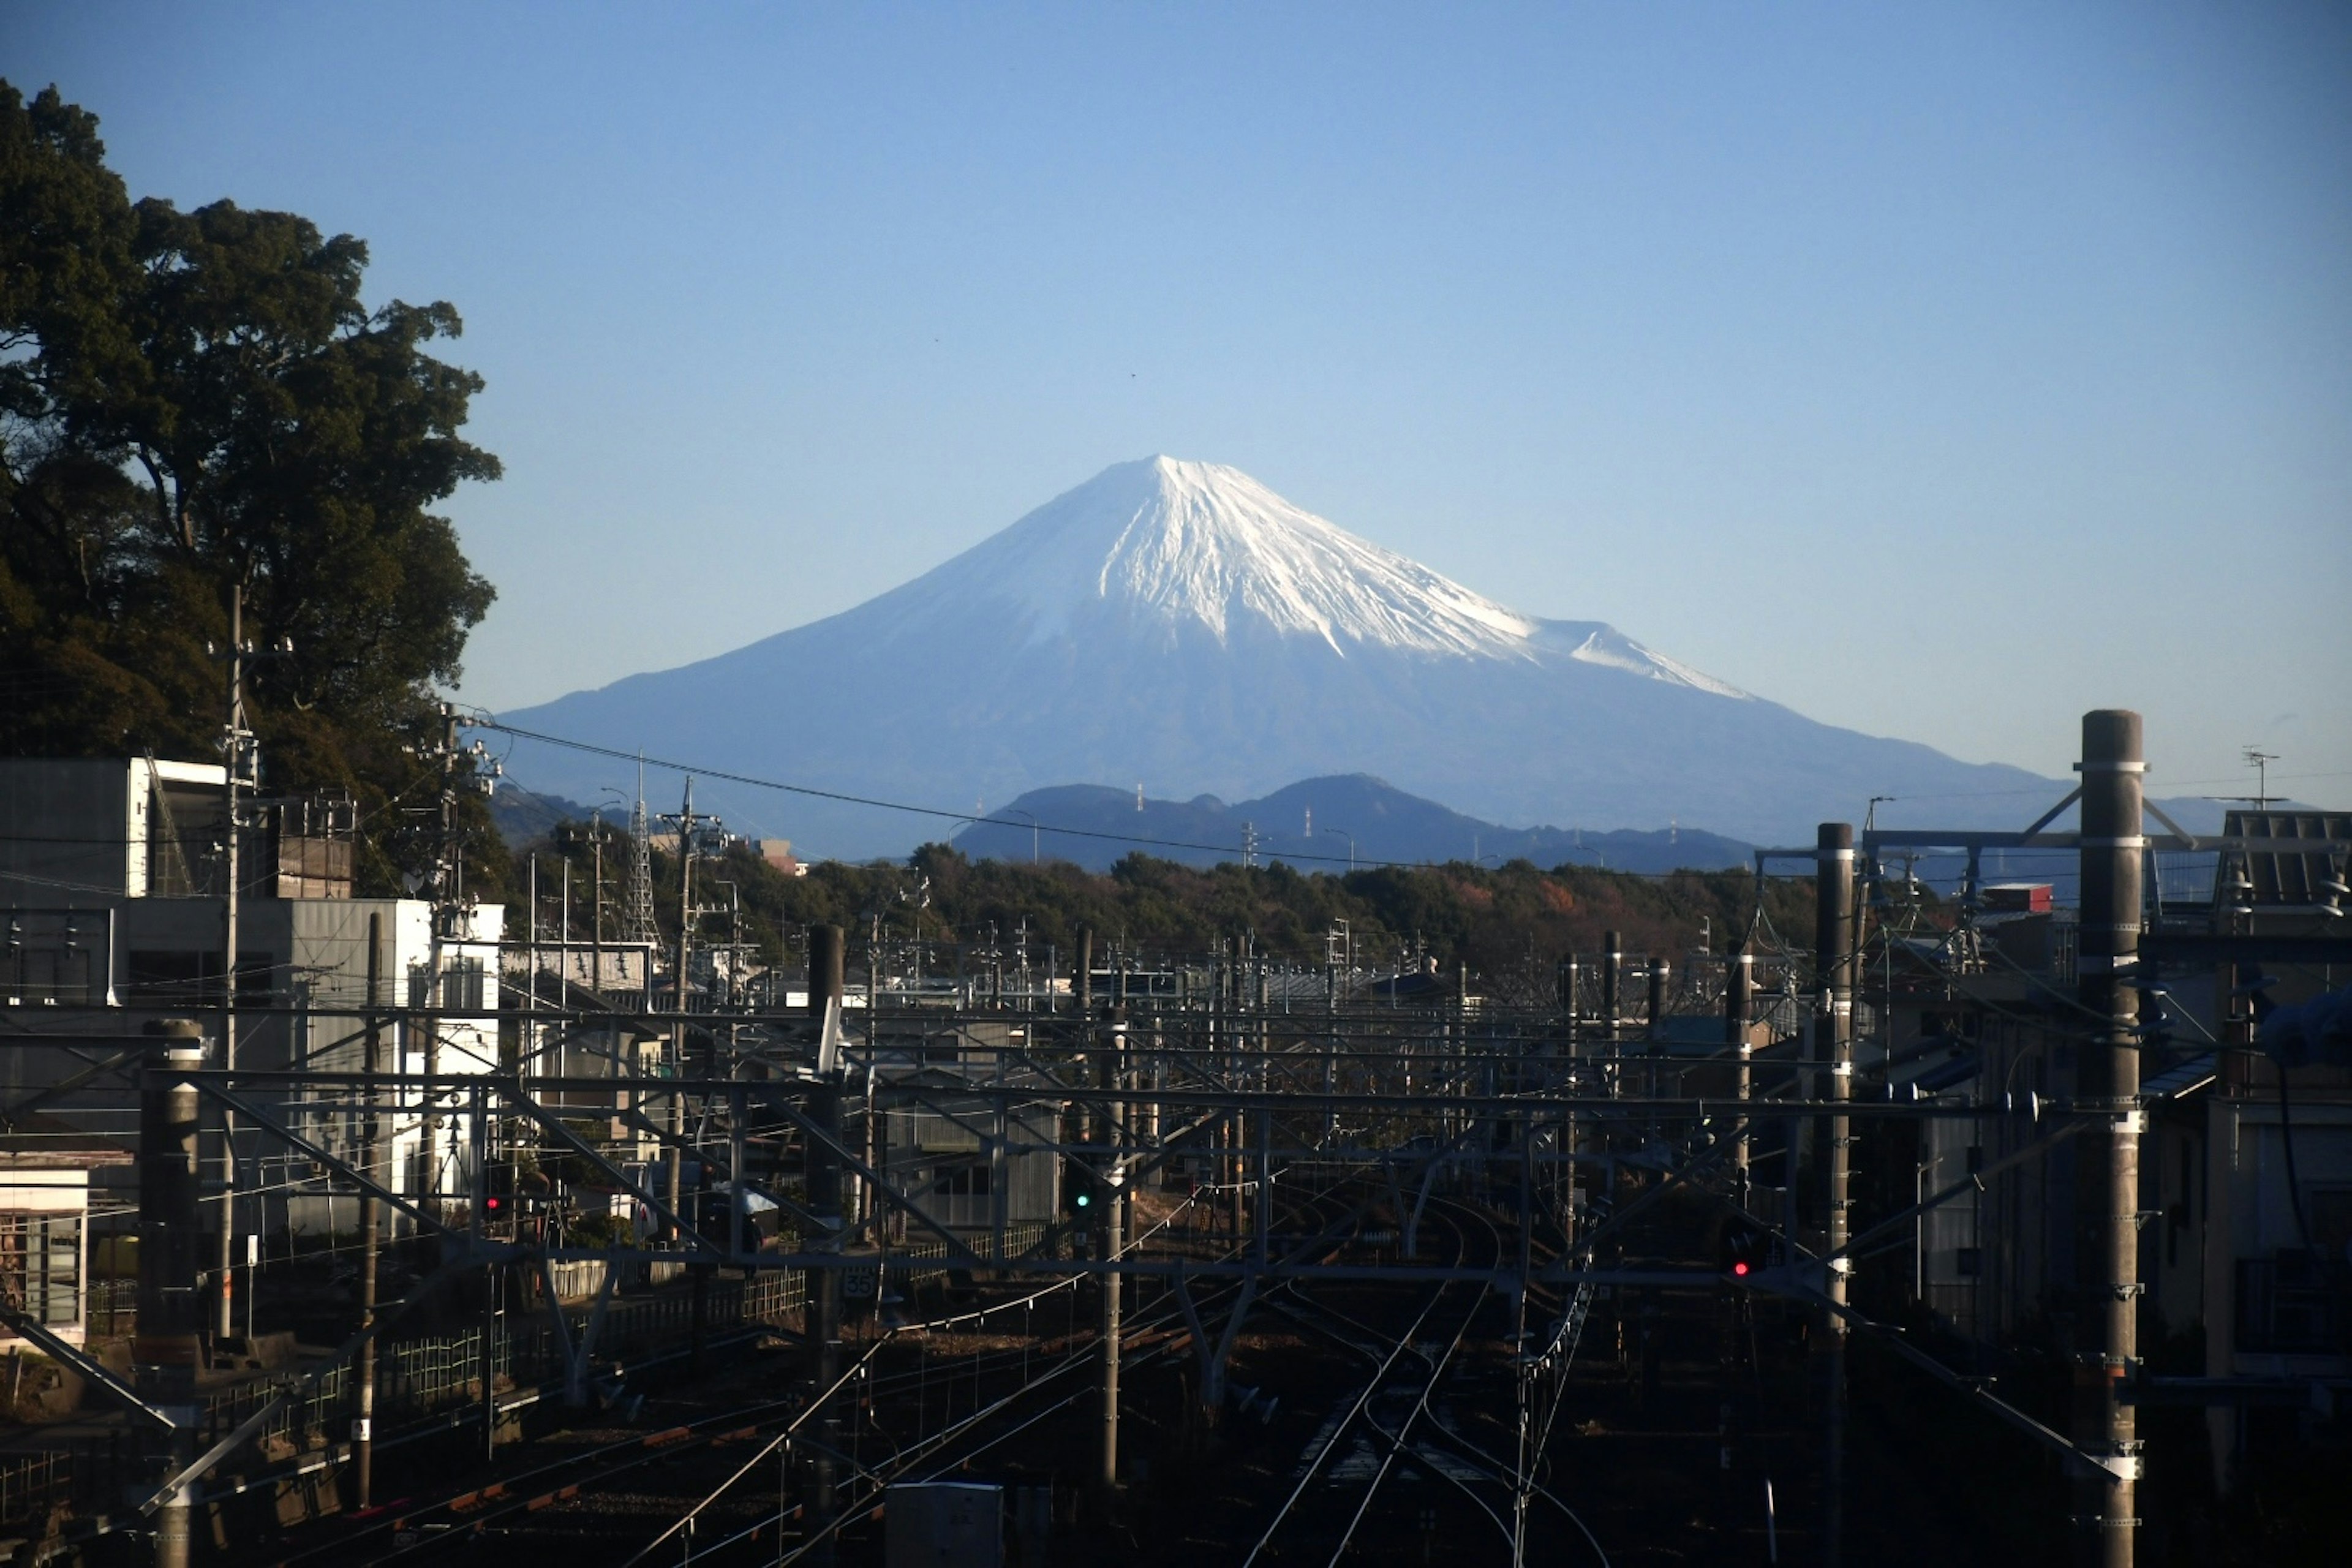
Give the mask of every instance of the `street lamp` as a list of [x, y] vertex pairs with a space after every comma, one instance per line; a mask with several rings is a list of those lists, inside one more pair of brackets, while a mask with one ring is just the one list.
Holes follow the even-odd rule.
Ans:
[[1039, 826], [1036, 818], [1031, 812], [1012, 807], [1009, 814], [1023, 816], [1030, 821], [1033, 832], [1033, 844], [1032, 863], [1035, 866], [1039, 861]]
[[1346, 839], [1349, 847], [1349, 869], [1351, 875], [1356, 868], [1356, 858], [1355, 842], [1352, 834], [1342, 828], [1327, 826], [1323, 831], [1327, 834], [1337, 835]]

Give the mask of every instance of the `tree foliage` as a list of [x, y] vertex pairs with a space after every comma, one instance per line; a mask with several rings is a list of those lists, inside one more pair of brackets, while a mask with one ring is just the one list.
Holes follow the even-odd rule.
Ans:
[[[47, 89], [31, 100], [0, 81], [0, 743], [13, 753], [216, 755], [225, 709], [221, 671], [205, 645], [226, 645], [232, 591], [242, 588], [247, 640], [293, 650], [251, 666], [247, 706], [276, 788], [342, 786], [371, 808], [418, 787], [417, 763], [401, 747], [426, 732], [435, 686], [457, 678], [466, 639], [494, 597], [436, 507], [466, 481], [497, 479], [498, 460], [458, 435], [481, 379], [428, 352], [461, 329], [450, 305], [362, 304], [367, 247], [351, 235], [324, 236], [305, 217], [217, 202], [184, 213], [163, 199], [133, 200], [106, 162], [95, 118]], [[392, 872], [378, 835], [362, 862], [380, 885]]]
[[[745, 940], [758, 944], [764, 961], [797, 968], [808, 925], [844, 925], [858, 949], [877, 921], [891, 937], [1004, 947], [1024, 929], [1034, 962], [1052, 945], [1066, 965], [1081, 927], [1145, 953], [1196, 954], [1244, 933], [1273, 961], [1319, 965], [1336, 922], [1346, 921], [1360, 963], [1381, 968], [1420, 953], [1447, 970], [1465, 963], [1488, 990], [1549, 989], [1557, 962], [1570, 952], [1601, 951], [1607, 931], [1621, 931], [1630, 952], [1678, 958], [1706, 934], [1717, 952], [1738, 942], [1759, 914], [1758, 882], [1748, 871], [1685, 871], [1656, 878], [1570, 864], [1546, 870], [1522, 859], [1502, 866], [1386, 867], [1347, 873], [1302, 873], [1287, 866], [1192, 868], [1137, 854], [1097, 874], [1066, 862], [971, 861], [950, 846], [927, 845], [903, 863], [822, 862], [789, 877], [741, 847], [698, 868], [697, 877], [731, 881], [741, 895]], [[1772, 879], [1762, 886], [1760, 946], [1811, 939], [1813, 887], [1808, 879]], [[590, 856], [582, 837], [559, 831], [530, 852], [543, 857], [539, 886], [551, 901], [559, 875], [555, 855], [572, 858], [575, 933], [585, 940], [591, 917]], [[655, 855], [656, 913], [669, 941], [676, 932], [675, 860]], [[609, 887], [617, 887], [622, 857], [609, 851], [603, 861]], [[701, 928], [704, 941], [724, 934], [714, 921]], [[557, 913], [551, 900], [541, 916], [551, 930]]]

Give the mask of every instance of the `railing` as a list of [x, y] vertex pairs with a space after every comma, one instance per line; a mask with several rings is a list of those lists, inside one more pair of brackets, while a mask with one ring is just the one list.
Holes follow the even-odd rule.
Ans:
[[60, 1448], [14, 1454], [0, 1458], [0, 1530], [17, 1535], [37, 1531], [54, 1511], [65, 1508], [81, 1515], [116, 1511], [121, 1508], [124, 1487], [142, 1474], [145, 1460], [139, 1444], [117, 1431], [106, 1436], [71, 1438]]
[[43, 1450], [0, 1462], [0, 1524], [14, 1525], [29, 1520], [37, 1511], [68, 1498], [72, 1483], [71, 1454]]
[[113, 1339], [136, 1333], [137, 1322], [137, 1282], [133, 1279], [91, 1279], [86, 1286], [86, 1321], [88, 1336], [93, 1340]]
[[[452, 1334], [394, 1341], [383, 1345], [378, 1363], [376, 1420], [388, 1426], [480, 1401], [484, 1330], [473, 1328]], [[624, 1357], [662, 1348], [692, 1333], [695, 1309], [691, 1291], [609, 1299], [594, 1347], [598, 1357]], [[797, 1270], [765, 1270], [747, 1279], [712, 1278], [705, 1287], [703, 1324], [706, 1333], [721, 1333], [780, 1320], [801, 1310], [806, 1300], [804, 1277]], [[274, 1415], [259, 1437], [265, 1448], [281, 1455], [320, 1446], [350, 1417], [352, 1404], [351, 1369], [346, 1365], [330, 1369], [302, 1397]], [[520, 1308], [493, 1331], [492, 1373], [516, 1386], [548, 1384], [562, 1375], [564, 1363], [551, 1323], [541, 1308], [525, 1314]], [[224, 1436], [277, 1392], [267, 1380], [257, 1380], [215, 1394], [206, 1408], [206, 1440]], [[575, 1344], [594, 1310], [583, 1301], [564, 1308]]]

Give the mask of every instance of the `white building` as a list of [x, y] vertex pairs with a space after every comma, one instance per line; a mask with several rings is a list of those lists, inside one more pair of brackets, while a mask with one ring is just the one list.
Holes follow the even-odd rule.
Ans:
[[[225, 1002], [226, 776], [221, 766], [142, 759], [0, 759], [0, 919], [9, 941], [0, 963], [0, 1033], [128, 1037], [154, 1018], [188, 1016], [205, 1027], [211, 1063], [218, 1065]], [[373, 1040], [381, 1069], [467, 1075], [497, 1069], [501, 906], [467, 905], [436, 924], [435, 905], [420, 900], [352, 898], [352, 831], [347, 802], [247, 798], [247, 825], [240, 836], [235, 1065], [247, 1070], [360, 1070]], [[130, 1141], [135, 1131], [135, 1062], [73, 1086], [100, 1046], [86, 1050], [0, 1050], [0, 1108], [37, 1104], [79, 1128]], [[238, 1230], [349, 1228], [356, 1203], [290, 1195], [311, 1163], [264, 1131], [239, 1129], [239, 1189]], [[356, 1152], [360, 1122], [350, 1097], [270, 1090], [246, 1094], [342, 1156]], [[424, 1107], [413, 1092], [404, 1106], [384, 1100], [379, 1170], [389, 1186], [406, 1194], [425, 1189]], [[457, 1198], [468, 1189], [470, 1134], [462, 1102], [451, 1102], [436, 1127], [434, 1187]], [[371, 1005], [436, 1011], [415, 1021], [391, 1016], [371, 1029], [360, 1016]]]

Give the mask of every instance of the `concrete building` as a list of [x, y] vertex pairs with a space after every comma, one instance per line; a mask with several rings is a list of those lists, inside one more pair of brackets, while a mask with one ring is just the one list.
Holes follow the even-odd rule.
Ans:
[[[133, 1157], [131, 1148], [35, 1113], [0, 1138], [0, 1294], [62, 1340], [84, 1343], [89, 1323], [91, 1279], [92, 1173], [131, 1166]], [[17, 1336], [0, 1326], [0, 1344], [17, 1343]]]
[[[475, 904], [440, 914], [424, 900], [353, 898], [352, 805], [332, 798], [246, 798], [238, 846], [240, 903], [233, 991], [227, 981], [226, 778], [221, 765], [141, 759], [0, 759], [0, 918], [9, 940], [0, 968], [0, 1035], [41, 1036], [50, 1047], [0, 1050], [0, 1115], [11, 1120], [37, 1108], [92, 1133], [130, 1136], [138, 1049], [121, 1048], [152, 1019], [191, 1016], [205, 1026], [215, 1062], [227, 1003], [236, 1004], [235, 1061], [240, 1068], [359, 1070], [373, 1040], [383, 1069], [469, 1074], [497, 1069], [501, 907]], [[382, 1164], [394, 1190], [464, 1192], [468, 1140], [461, 1114], [442, 1117], [432, 1182], [424, 1169], [424, 1107], [391, 1106]], [[236, 1228], [268, 1233], [349, 1227], [357, 1200], [267, 1196], [240, 1200]], [[282, 1194], [289, 1173], [309, 1163], [261, 1130], [239, 1130], [239, 1190]], [[356, 1152], [357, 1118], [284, 1094], [254, 1096], [341, 1155]], [[370, 1004], [444, 1010], [424, 1023], [390, 1019], [372, 1032], [349, 1016]], [[105, 1055], [110, 1070], [89, 1072], [89, 1054]], [[100, 1169], [101, 1184], [129, 1175]]]
[[[2302, 1438], [2305, 1426], [2352, 1394], [2352, 1068], [2316, 1061], [2284, 1067], [2265, 1048], [2257, 1012], [2307, 1003], [2347, 984], [2345, 863], [2352, 858], [2352, 813], [2233, 812], [2196, 868], [2209, 891], [2194, 902], [2179, 900], [2178, 869], [2147, 879], [2177, 900], [2148, 910], [2141, 940], [2141, 1346], [2152, 1367], [2216, 1380], [2209, 1416], [2216, 1473]], [[1875, 1263], [1877, 1288], [1897, 1293], [1907, 1267], [1910, 1297], [1993, 1360], [2073, 1310], [2075, 1150], [2060, 1138], [2078, 1034], [2072, 911], [2032, 885], [1966, 914], [1941, 941], [1897, 947], [1898, 960], [1866, 973], [1866, 992], [1889, 1010], [1881, 1063], [1891, 1093], [1981, 1108], [1983, 1118], [1923, 1121], [1908, 1143], [1893, 1129], [1878, 1136], [1877, 1179], [1905, 1196], [1963, 1189], [1918, 1220], [1910, 1258]]]

